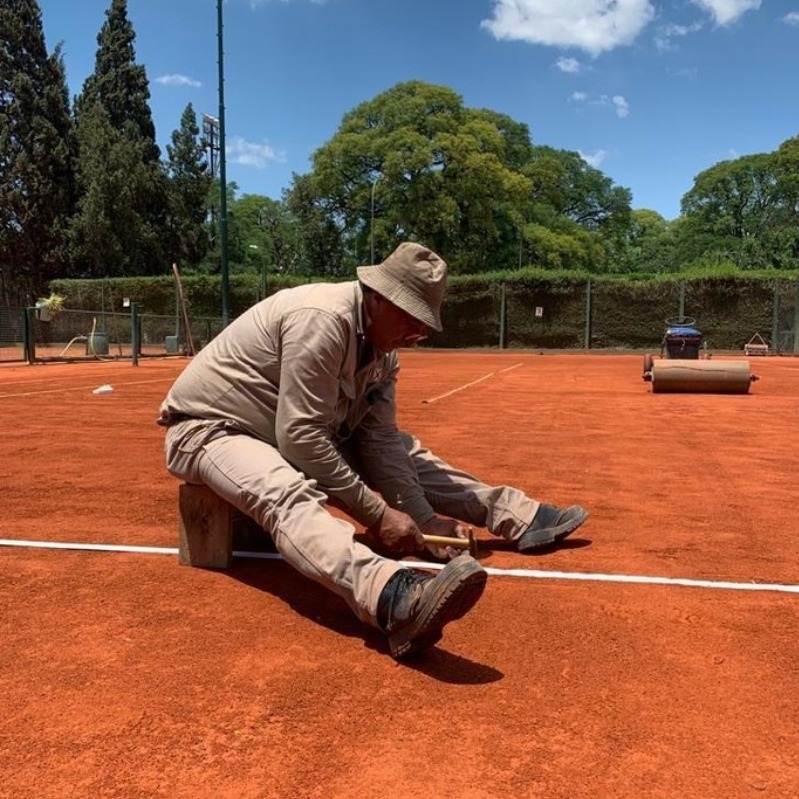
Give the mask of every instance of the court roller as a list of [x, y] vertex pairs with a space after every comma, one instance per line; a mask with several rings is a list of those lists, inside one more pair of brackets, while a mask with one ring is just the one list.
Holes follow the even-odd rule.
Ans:
[[695, 393], [747, 394], [752, 383], [759, 378], [751, 374], [749, 362], [742, 361], [661, 359], [652, 361], [648, 370], [644, 372], [644, 379], [652, 383], [652, 393], [676, 393], [680, 392]]

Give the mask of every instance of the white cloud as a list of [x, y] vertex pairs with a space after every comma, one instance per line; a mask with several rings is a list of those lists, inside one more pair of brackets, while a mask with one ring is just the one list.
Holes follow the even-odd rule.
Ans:
[[799, 11], [793, 11], [795, 12], [790, 12], [783, 17], [782, 21], [790, 25], [799, 25]]
[[576, 103], [584, 103], [588, 105], [600, 108], [604, 108], [613, 107], [616, 113], [619, 118], [624, 118], [628, 116], [630, 112], [630, 107], [628, 102], [622, 95], [615, 95], [611, 97], [607, 95], [590, 95], [581, 91], [575, 91], [570, 95], [569, 100]]
[[155, 78], [155, 82], [168, 86], [188, 86], [198, 88], [202, 86], [202, 83], [185, 75], [177, 74], [167, 74]]
[[669, 24], [661, 27], [655, 37], [656, 48], [662, 51], [674, 50], [677, 46], [671, 40], [687, 36], [691, 34], [699, 32], [704, 27], [702, 22], [697, 22], [690, 25]]
[[227, 141], [226, 154], [235, 164], [261, 169], [266, 167], [271, 162], [285, 162], [285, 153], [276, 150], [267, 143], [257, 143], [249, 142], [241, 137], [233, 137]]
[[576, 73], [580, 71], [581, 67], [580, 61], [574, 58], [560, 57], [555, 63], [556, 67], [565, 73]]
[[738, 19], [749, 10], [759, 10], [762, 0], [692, 0], [696, 5], [710, 13], [718, 25], [722, 26], [730, 24]]
[[695, 67], [677, 68], [667, 67], [666, 71], [667, 73], [676, 77], [687, 79], [693, 79], [697, 77], [699, 70]]
[[630, 45], [655, 16], [655, 9], [649, 0], [562, 0], [556, 3], [551, 0], [494, 0], [493, 18], [480, 23], [499, 40], [511, 40], [550, 46], [579, 48], [594, 56], [622, 45]]
[[611, 101], [619, 118], [624, 118], [628, 116], [630, 112], [629, 104], [625, 98], [621, 95], [617, 95], [612, 97]]
[[592, 154], [585, 153], [579, 150], [578, 153], [583, 160], [591, 167], [597, 168], [606, 160], [608, 153], [604, 150], [600, 149]]

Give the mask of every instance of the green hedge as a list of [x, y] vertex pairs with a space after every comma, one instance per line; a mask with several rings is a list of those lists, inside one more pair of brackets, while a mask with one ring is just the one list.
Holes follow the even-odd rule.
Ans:
[[[487, 347], [503, 345], [509, 347], [571, 349], [578, 348], [658, 348], [668, 320], [682, 311], [695, 319], [710, 349], [741, 349], [756, 331], [770, 341], [776, 320], [780, 337], [795, 333], [799, 292], [799, 272], [762, 273], [721, 270], [709, 274], [604, 276], [528, 269], [451, 278], [443, 312], [444, 332], [431, 334], [429, 345], [436, 347]], [[176, 313], [176, 288], [172, 277], [53, 281], [50, 289], [66, 297], [65, 308], [85, 310], [123, 310], [125, 298], [137, 302], [142, 314], [172, 315]], [[187, 276], [181, 281], [191, 317], [221, 317], [220, 279], [216, 276]], [[229, 280], [229, 306], [231, 318], [240, 314], [259, 299], [259, 275], [232, 275]], [[268, 292], [312, 281], [304, 277], [270, 276]]]

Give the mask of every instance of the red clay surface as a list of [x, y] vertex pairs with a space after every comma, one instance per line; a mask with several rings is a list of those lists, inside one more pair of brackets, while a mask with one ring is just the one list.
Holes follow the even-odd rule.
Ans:
[[[342, 602], [274, 560], [240, 560], [226, 573], [180, 567], [176, 556], [11, 547], [0, 547], [0, 796], [16, 799], [91, 797], [202, 799], [314, 798], [591, 799], [797, 798], [799, 788], [799, 593], [491, 575], [483, 600], [466, 618], [448, 627], [440, 646], [407, 665], [392, 662], [379, 634], [360, 625]], [[402, 355], [401, 422], [441, 455], [492, 482], [511, 482], [545, 501], [585, 504], [592, 517], [563, 549], [535, 556], [518, 556], [479, 530], [484, 565], [499, 568], [797, 585], [796, 518], [799, 424], [799, 358], [752, 358], [752, 370], [762, 378], [745, 397], [652, 393], [641, 377], [641, 356], [409, 352]], [[0, 538], [176, 547], [176, 483], [163, 469], [162, 432], [154, 423], [160, 400], [185, 361], [0, 367], [2, 513]], [[116, 389], [104, 397], [91, 391], [105, 382]]]

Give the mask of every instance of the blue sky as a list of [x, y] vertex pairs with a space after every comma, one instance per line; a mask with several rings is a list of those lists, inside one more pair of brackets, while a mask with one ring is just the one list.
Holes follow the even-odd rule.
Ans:
[[[335, 134], [345, 113], [401, 81], [416, 80], [448, 86], [460, 94], [466, 106], [493, 109], [529, 126], [534, 143], [577, 152], [618, 184], [632, 190], [634, 208], [651, 208], [670, 220], [679, 214], [680, 200], [698, 174], [721, 160], [772, 150], [799, 132], [799, 0], [414, 0], [224, 0], [224, 18], [227, 178], [238, 183], [239, 191], [279, 198], [294, 173], [309, 172], [311, 154]], [[146, 68], [159, 144], [164, 148], [189, 101], [198, 113], [218, 116], [217, 0], [128, 0], [128, 13], [136, 32], [136, 60]], [[111, 0], [39, 0], [49, 50], [62, 41], [71, 94], [77, 94], [94, 66], [98, 35]]]

